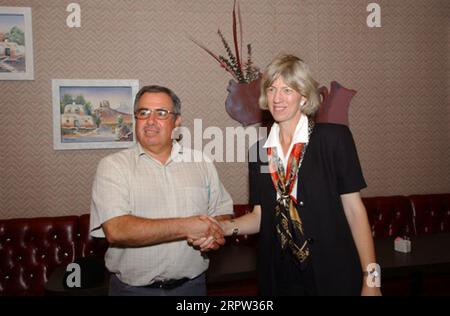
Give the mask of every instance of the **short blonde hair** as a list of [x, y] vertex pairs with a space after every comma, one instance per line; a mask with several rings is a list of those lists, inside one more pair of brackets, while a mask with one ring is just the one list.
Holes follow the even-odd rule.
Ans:
[[318, 90], [318, 82], [314, 80], [308, 65], [301, 59], [293, 55], [284, 54], [275, 58], [266, 68], [263, 74], [261, 82], [261, 92], [259, 100], [260, 109], [268, 110], [267, 92], [266, 94], [267, 88], [271, 86], [273, 82], [281, 76], [285, 83], [291, 88], [306, 97], [307, 101], [301, 108], [301, 112], [309, 116], [314, 114], [320, 106], [320, 100]]

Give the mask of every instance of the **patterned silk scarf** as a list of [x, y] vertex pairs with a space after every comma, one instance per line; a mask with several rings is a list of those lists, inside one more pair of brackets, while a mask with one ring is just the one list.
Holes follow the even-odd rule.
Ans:
[[[304, 235], [303, 225], [297, 207], [297, 201], [291, 194], [296, 181], [298, 172], [306, 150], [307, 144], [299, 143], [295, 143], [288, 159], [286, 172], [284, 169], [283, 163], [278, 155], [276, 147], [268, 148], [269, 168], [272, 180], [277, 193], [277, 201], [275, 209], [275, 220], [277, 235], [283, 250], [288, 249], [296, 260], [296, 264], [302, 265], [309, 255], [309, 251], [308, 242]], [[313, 125], [309, 125], [309, 134], [311, 134]]]

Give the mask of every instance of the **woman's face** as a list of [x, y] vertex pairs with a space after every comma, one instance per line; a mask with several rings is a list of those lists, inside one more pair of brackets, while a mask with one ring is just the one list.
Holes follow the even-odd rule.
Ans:
[[300, 107], [300, 103], [306, 102], [306, 98], [296, 91], [290, 87], [285, 84], [284, 79], [280, 76], [266, 89], [266, 93], [269, 110], [271, 113], [275, 121], [280, 124], [287, 122], [297, 123], [301, 115]]

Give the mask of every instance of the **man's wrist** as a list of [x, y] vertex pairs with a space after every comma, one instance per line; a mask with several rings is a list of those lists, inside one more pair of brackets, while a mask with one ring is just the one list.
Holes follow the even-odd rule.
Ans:
[[234, 219], [231, 219], [230, 221], [231, 231], [231, 235], [233, 238], [238, 236], [239, 232], [239, 228], [236, 225]]

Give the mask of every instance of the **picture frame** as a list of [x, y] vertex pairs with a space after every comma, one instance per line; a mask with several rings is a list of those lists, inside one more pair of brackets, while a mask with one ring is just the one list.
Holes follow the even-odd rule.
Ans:
[[4, 7], [0, 6], [0, 80], [34, 80], [34, 66], [33, 47], [32, 24], [32, 16], [30, 7]]
[[134, 100], [139, 88], [139, 80], [88, 80], [52, 79], [53, 128], [54, 150], [90, 149], [127, 148], [135, 144], [134, 111]]

